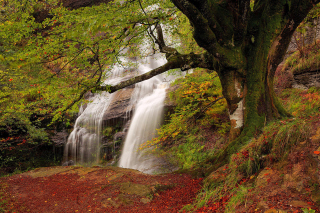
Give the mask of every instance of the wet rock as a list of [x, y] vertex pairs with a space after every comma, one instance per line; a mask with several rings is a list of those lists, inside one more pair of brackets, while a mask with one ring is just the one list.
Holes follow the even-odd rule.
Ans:
[[104, 156], [104, 159], [109, 161], [113, 159], [113, 162], [109, 165], [113, 165], [118, 159], [118, 154], [123, 144], [124, 143], [128, 128], [129, 128], [130, 124], [130, 119], [124, 126], [121, 132], [118, 132], [114, 134], [113, 139], [109, 139], [111, 138], [108, 136], [104, 136], [102, 139], [102, 145], [103, 143], [102, 150], [102, 156]]
[[103, 117], [103, 126], [112, 126], [119, 125], [123, 126], [126, 122], [132, 116], [132, 112], [133, 108], [131, 105], [130, 101], [134, 88], [127, 88], [116, 92], [116, 93], [108, 108]]
[[[128, 120], [126, 124], [124, 126], [122, 132], [127, 133], [129, 129], [131, 122], [131, 120]], [[125, 138], [122, 138], [123, 142]]]
[[126, 132], [118, 132], [114, 135], [113, 140], [116, 141], [124, 141], [126, 134]]
[[173, 92], [179, 88], [179, 85], [174, 85], [176, 86], [169, 87], [166, 91], [166, 97], [164, 101], [164, 121], [169, 120], [170, 118], [170, 114], [174, 113], [174, 110], [176, 105], [175, 101], [170, 98], [170, 93]]
[[179, 85], [175, 85], [171, 87], [169, 87], [166, 91], [166, 97], [164, 103], [166, 107], [174, 107], [176, 105], [174, 100], [171, 99], [169, 94], [172, 92], [173, 92], [179, 88]]
[[61, 131], [63, 132], [57, 132], [50, 138], [53, 143], [54, 141], [55, 146], [62, 146], [67, 142], [68, 136], [69, 134], [65, 131]]
[[[84, 99], [88, 100], [93, 97], [94, 97], [94, 94], [90, 91], [86, 92], [84, 95]], [[80, 107], [80, 109], [79, 113], [81, 114], [86, 108], [88, 104], [86, 102], [84, 105], [83, 103]]]
[[104, 159], [108, 161], [114, 158], [114, 153], [115, 155], [114, 150], [115, 152], [114, 143], [112, 140], [111, 142], [105, 143], [103, 143], [103, 145], [101, 149], [103, 158]]

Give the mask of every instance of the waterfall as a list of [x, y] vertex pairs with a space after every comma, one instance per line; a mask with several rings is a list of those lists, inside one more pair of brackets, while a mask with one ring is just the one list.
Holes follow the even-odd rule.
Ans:
[[[166, 83], [163, 82], [166, 74], [164, 74], [136, 84], [130, 100], [130, 106], [128, 109], [134, 108], [133, 118], [129, 128], [120, 162], [120, 166], [127, 168], [133, 168], [143, 170], [148, 167], [152, 167], [150, 159], [147, 166], [146, 161], [142, 162], [143, 157], [136, 150], [140, 144], [154, 137], [156, 130], [160, 126], [163, 114], [163, 104], [166, 93], [165, 94]], [[92, 165], [98, 163], [100, 159], [100, 150], [102, 138], [102, 133], [103, 129], [102, 125], [104, 114], [108, 109], [112, 100], [117, 98], [117, 92], [110, 94], [106, 92], [95, 94], [89, 100], [87, 106], [80, 106], [79, 111], [79, 116], [75, 122], [74, 129], [69, 136], [64, 152], [64, 162], [73, 161], [72, 163]], [[166, 59], [160, 54], [155, 54], [142, 60], [138, 60], [136, 70], [140, 74], [145, 73], [166, 63]], [[123, 76], [124, 71], [128, 69], [122, 68], [120, 65], [113, 70], [113, 74], [109, 76], [104, 84], [117, 84], [129, 76]]]
[[152, 93], [141, 99], [137, 104], [125, 142], [119, 164], [120, 167], [136, 169], [141, 171], [150, 173], [150, 168], [152, 172], [152, 168], [156, 163], [157, 159], [152, 156], [153, 155], [148, 155], [139, 149], [139, 147], [142, 143], [147, 141], [155, 137], [156, 129], [159, 128], [162, 120], [163, 112], [164, 101], [166, 94], [165, 89], [166, 87], [162, 84], [158, 84], [156, 89], [154, 89]]
[[[116, 93], [110, 94], [106, 92], [103, 92], [99, 94], [93, 94], [93, 97], [89, 98], [89, 102], [85, 108], [82, 104], [79, 109], [79, 115], [75, 123], [74, 128], [69, 136], [66, 144], [64, 150], [64, 165], [72, 164], [76, 163], [92, 165], [98, 163], [100, 156], [100, 149], [102, 134], [102, 123], [103, 115], [109, 106], [112, 100], [116, 97]], [[116, 65], [112, 72], [110, 72], [108, 77], [104, 84], [115, 84], [119, 83], [123, 79], [122, 75], [125, 69]], [[73, 163], [67, 163], [71, 161]]]
[[[164, 160], [138, 150], [140, 144], [149, 140], [156, 136], [156, 129], [160, 127], [162, 121], [164, 105], [166, 94], [167, 82], [173, 79], [173, 76], [165, 76], [168, 74], [161, 74], [150, 79], [136, 84], [130, 100], [130, 105], [127, 109], [134, 111], [122, 152], [119, 163], [120, 167], [136, 169], [148, 173], [158, 172], [159, 168], [167, 164]], [[81, 106], [79, 110], [79, 116], [75, 123], [74, 129], [69, 136], [64, 153], [64, 165], [70, 165], [70, 159], [74, 163], [86, 164], [91, 165], [99, 162], [103, 128], [102, 125], [104, 115], [113, 99], [117, 98], [117, 92], [113, 94], [103, 92], [100, 94], [96, 94], [88, 100], [90, 100], [86, 107]], [[161, 66], [167, 62], [163, 54], [157, 53], [142, 59], [131, 58], [126, 62], [136, 63], [135, 69], [137, 73], [142, 74]], [[116, 84], [124, 80], [122, 73], [126, 70], [119, 65], [113, 73], [115, 73], [107, 77], [105, 84]], [[146, 46], [140, 48], [147, 51], [151, 49]]]
[[74, 129], [69, 136], [65, 149], [64, 154], [64, 158], [72, 161], [78, 163], [94, 163], [98, 162], [99, 157], [99, 147], [101, 139], [101, 124], [104, 111], [106, 110], [110, 102], [112, 95], [103, 92], [103, 93], [96, 95], [89, 101], [93, 101], [88, 104], [85, 110], [81, 114], [78, 118], [75, 123]]

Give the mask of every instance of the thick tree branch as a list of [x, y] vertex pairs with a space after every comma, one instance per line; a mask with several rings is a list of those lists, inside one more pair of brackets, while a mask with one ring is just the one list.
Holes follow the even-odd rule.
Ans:
[[210, 27], [208, 21], [198, 9], [198, 8], [191, 3], [187, 0], [172, 0], [172, 1], [178, 9], [182, 11], [188, 18], [191, 22], [194, 27], [194, 35], [195, 39], [199, 45], [200, 46], [210, 51], [211, 54], [215, 54], [217, 51], [216, 47], [217, 43], [216, 35], [214, 33]]
[[158, 44], [159, 48], [161, 53], [165, 53], [166, 55], [167, 60], [171, 59], [169, 58], [176, 55], [180, 55], [180, 53], [174, 48], [167, 46], [165, 43], [162, 29], [160, 24], [157, 24], [156, 26], [157, 36], [158, 37], [156, 37], [152, 34], [155, 40], [155, 43]]
[[191, 54], [184, 55], [180, 55], [172, 56], [169, 61], [165, 64], [144, 74], [135, 77], [125, 81], [113, 86], [109, 85], [103, 86], [98, 86], [94, 89], [97, 90], [107, 91], [111, 93], [124, 88], [134, 84], [151, 78], [155, 76], [165, 72], [171, 69], [175, 69], [179, 68], [183, 71], [190, 69], [199, 67], [200, 68], [204, 68], [212, 70], [216, 69], [218, 65], [217, 61], [213, 61], [213, 57], [209, 54], [208, 53], [200, 54], [195, 54], [191, 53]]

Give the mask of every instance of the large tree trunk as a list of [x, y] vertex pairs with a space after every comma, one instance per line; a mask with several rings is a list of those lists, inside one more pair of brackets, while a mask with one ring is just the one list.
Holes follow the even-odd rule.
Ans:
[[213, 1], [179, 0], [172, 0], [177, 7], [187, 16], [194, 27], [194, 37], [198, 44], [205, 49], [217, 60], [219, 65], [216, 70], [218, 73], [222, 84], [223, 94], [227, 101], [231, 123], [230, 140], [231, 150], [236, 150], [234, 145], [240, 146], [244, 142], [259, 133], [263, 127], [268, 121], [289, 115], [284, 109], [275, 95], [273, 86], [274, 74], [278, 64], [282, 61], [294, 31], [317, 1], [309, 0], [302, 1], [294, 0], [289, 2], [285, 0], [274, 1], [264, 0], [255, 1], [253, 10], [250, 10], [250, 0], [243, 0], [233, 1], [229, 0]]
[[236, 70], [223, 70], [218, 72], [222, 87], [223, 91], [223, 95], [227, 102], [229, 111], [229, 115], [231, 123], [231, 127], [230, 131], [229, 140], [233, 140], [239, 136], [244, 126], [244, 118], [245, 106], [244, 108], [245, 101], [246, 85], [243, 76]]

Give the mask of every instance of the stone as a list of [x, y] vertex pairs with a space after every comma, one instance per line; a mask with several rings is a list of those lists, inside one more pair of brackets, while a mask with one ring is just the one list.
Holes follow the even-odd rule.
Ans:
[[145, 196], [150, 195], [152, 191], [148, 186], [140, 184], [137, 184], [129, 182], [126, 182], [121, 184], [120, 190], [122, 193], [133, 194], [145, 197]]
[[263, 213], [286, 213], [288, 212], [284, 210], [274, 209], [269, 209], [267, 210]]
[[110, 181], [114, 180], [123, 176], [125, 174], [123, 173], [116, 173], [116, 174], [110, 177], [109, 176], [107, 180]]
[[141, 198], [140, 201], [145, 204], [149, 203], [150, 201], [151, 203], [151, 199], [147, 198]]
[[110, 198], [106, 198], [108, 199], [105, 199], [101, 201], [101, 205], [106, 208], [110, 207], [114, 207], [118, 208], [120, 205], [119, 203], [112, 199]]
[[259, 174], [256, 179], [256, 186], [259, 187], [263, 187], [267, 185], [268, 183], [268, 178], [269, 180], [271, 176], [275, 174], [275, 173], [276, 172], [271, 169], [267, 169], [269, 170], [263, 169], [265, 170], [262, 170]]
[[257, 205], [257, 209], [262, 210], [268, 209], [269, 208], [268, 204], [264, 201], [260, 201]]
[[294, 73], [293, 78], [294, 78], [293, 83], [293, 87], [296, 88], [302, 88], [307, 89], [311, 87], [320, 87], [320, 73], [318, 69], [316, 68], [311, 68], [313, 67], [303, 70], [299, 70], [299, 72]]
[[65, 162], [61, 165], [64, 166], [71, 166], [75, 165], [74, 161], [72, 160], [70, 160]]
[[119, 194], [117, 198], [118, 198], [119, 202], [123, 205], [132, 205], [133, 203], [133, 202], [127, 195], [123, 194]]
[[292, 172], [291, 174], [285, 174], [283, 178], [283, 182], [282, 187], [285, 188], [289, 188], [297, 190], [298, 192], [302, 192], [304, 188], [304, 184], [302, 179], [301, 181], [301, 177], [303, 174], [303, 168], [301, 164], [298, 163], [293, 165]]
[[[320, 143], [320, 127], [319, 130], [318, 128], [316, 132], [311, 138], [312, 143], [313, 143], [317, 144]], [[320, 151], [320, 147], [318, 147], [317, 151]]]
[[307, 203], [303, 201], [299, 201], [295, 200], [296, 201], [292, 201], [288, 204], [295, 207], [306, 208], [312, 208], [312, 206]]
[[114, 135], [113, 140], [116, 141], [124, 141], [126, 134], [126, 132], [118, 132]]

